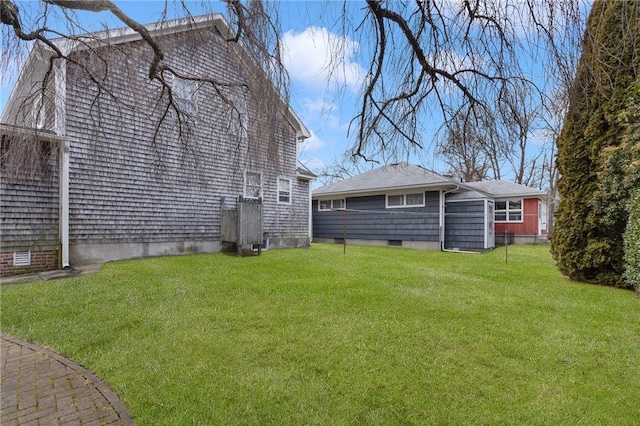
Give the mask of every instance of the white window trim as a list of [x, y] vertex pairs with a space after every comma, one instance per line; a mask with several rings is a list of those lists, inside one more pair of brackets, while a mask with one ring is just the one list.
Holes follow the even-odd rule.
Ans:
[[[278, 177], [276, 183], [276, 189], [277, 203], [280, 204], [288, 205], [292, 204], [292, 179], [291, 179], [287, 177]], [[288, 182], [288, 196], [289, 200], [287, 201], [281, 201], [280, 198], [280, 183], [281, 179]]]
[[[255, 172], [250, 170], [246, 170], [244, 174], [244, 178], [243, 189], [244, 198], [251, 199], [256, 199], [263, 198], [263, 176], [261, 172]], [[259, 196], [257, 197], [247, 195], [247, 173], [251, 173], [256, 174], [259, 176], [260, 181]]]
[[[504, 199], [496, 200], [494, 206], [494, 223], [524, 223], [524, 198], [514, 198], [512, 199]], [[510, 212], [517, 212], [520, 211], [520, 220], [509, 220]], [[509, 209], [509, 203], [513, 201], [520, 201], [520, 209]], [[497, 214], [502, 213], [506, 214], [506, 220], [499, 220], [495, 219]], [[506, 203], [506, 209], [497, 209], [497, 203], [504, 202]]]
[[[346, 198], [335, 198], [337, 199], [318, 200], [318, 211], [327, 211], [338, 210], [342, 210], [346, 209]], [[344, 207], [334, 207], [334, 201], [339, 201], [337, 200], [342, 200], [344, 205]], [[321, 203], [324, 202], [329, 202], [331, 206], [327, 209], [326, 207], [325, 209], [321, 208]]]
[[[425, 192], [408, 192], [406, 193], [391, 193], [385, 195], [385, 208], [389, 209], [400, 208], [416, 208], [425, 207]], [[417, 204], [407, 205], [407, 195], [415, 195], [420, 193], [422, 196], [422, 204]], [[389, 197], [393, 197], [396, 196], [403, 196], [403, 205], [389, 205]]]

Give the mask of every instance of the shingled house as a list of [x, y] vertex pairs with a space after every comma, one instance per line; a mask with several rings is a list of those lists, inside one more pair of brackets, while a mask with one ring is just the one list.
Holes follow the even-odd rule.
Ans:
[[535, 242], [546, 238], [546, 197], [545, 192], [506, 181], [460, 182], [419, 166], [406, 163], [386, 165], [359, 175], [315, 189], [312, 196], [313, 222], [313, 240], [319, 242], [342, 242], [347, 238], [351, 244], [397, 246], [441, 250], [486, 250], [494, 247], [497, 239], [501, 243], [506, 233], [516, 243]]
[[[182, 74], [212, 76], [231, 83], [223, 94], [211, 85], [166, 75], [183, 116], [169, 108], [161, 85], [147, 77], [152, 51], [136, 32], [126, 29], [94, 34], [82, 42], [57, 41], [58, 45], [73, 61], [55, 61], [44, 97], [39, 92], [53, 51], [42, 45], [36, 45], [28, 58], [1, 118], [2, 157], [0, 251], [1, 275], [6, 275], [135, 257], [216, 251], [222, 249], [223, 210], [234, 208], [240, 199], [258, 201], [262, 204], [263, 245], [271, 247], [304, 247], [310, 244], [310, 182], [315, 176], [297, 166], [297, 143], [311, 134], [284, 101], [271, 106], [279, 112], [277, 137], [258, 127], [258, 94], [251, 92], [251, 85], [242, 84], [249, 78], [242, 46], [227, 41], [229, 28], [222, 15], [210, 15], [149, 26], [150, 33], [164, 49], [166, 63]], [[28, 142], [44, 153], [38, 172], [8, 173], [5, 161], [12, 145]], [[82, 68], [93, 70], [101, 79], [98, 84]]]

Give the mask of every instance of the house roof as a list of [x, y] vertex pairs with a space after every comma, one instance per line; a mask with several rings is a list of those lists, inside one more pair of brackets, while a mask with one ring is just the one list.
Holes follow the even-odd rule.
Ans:
[[60, 142], [62, 139], [53, 132], [48, 130], [42, 129], [35, 129], [9, 125], [0, 123], [0, 136], [5, 136], [21, 138], [31, 138], [35, 139], [51, 141], [56, 142]]
[[484, 180], [486, 181], [474, 182], [467, 182], [465, 185], [475, 190], [481, 191], [491, 195], [497, 198], [518, 197], [538, 198], [545, 197], [547, 195], [545, 191], [533, 188], [523, 185], [507, 181], [499, 180]]
[[393, 190], [397, 190], [421, 187], [450, 187], [457, 185], [454, 181], [425, 168], [407, 163], [397, 163], [383, 166], [344, 180], [321, 187], [313, 191], [313, 196], [336, 195]]
[[[38, 82], [42, 80], [46, 72], [49, 59], [55, 54], [52, 49], [37, 41], [32, 48], [0, 117], [1, 122], [10, 122], [10, 118], [14, 112], [29, 95]], [[73, 39], [61, 38], [52, 40], [55, 46], [65, 54], [78, 50], [114, 45], [141, 40], [143, 36], [129, 27], [84, 34]], [[205, 15], [171, 20], [145, 25], [149, 33], [153, 37], [164, 36], [196, 29], [209, 28], [216, 28], [225, 37], [232, 37], [232, 30], [222, 14], [209, 14]], [[282, 98], [282, 105], [285, 110], [285, 116], [296, 131], [298, 139], [305, 139], [311, 136], [310, 131], [286, 102]], [[236, 49], [242, 49], [241, 43], [235, 43]]]
[[388, 191], [416, 188], [429, 188], [450, 190], [458, 193], [450, 195], [451, 199], [460, 200], [465, 200], [489, 198], [508, 198], [512, 197], [535, 198], [547, 197], [544, 191], [511, 182], [499, 180], [489, 180], [478, 182], [469, 182], [461, 183], [420, 166], [404, 163], [397, 163], [383, 166], [350, 178], [318, 188], [313, 191], [313, 197], [319, 197], [339, 195], [350, 195], [362, 193], [389, 192]]
[[302, 163], [298, 160], [297, 175], [298, 178], [304, 180], [315, 180], [318, 176], [312, 172]]

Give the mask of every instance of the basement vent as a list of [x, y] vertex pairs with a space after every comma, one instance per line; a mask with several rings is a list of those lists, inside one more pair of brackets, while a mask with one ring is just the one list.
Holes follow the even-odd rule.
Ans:
[[400, 247], [404, 244], [402, 244], [402, 240], [388, 240], [388, 246], [391, 246]]
[[13, 265], [16, 266], [30, 266], [31, 264], [31, 252], [29, 251], [21, 251], [19, 252], [14, 252], [14, 260]]

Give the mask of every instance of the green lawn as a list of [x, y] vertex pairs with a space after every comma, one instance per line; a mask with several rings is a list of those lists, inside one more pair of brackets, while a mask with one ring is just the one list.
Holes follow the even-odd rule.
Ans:
[[640, 300], [633, 292], [566, 281], [556, 270], [546, 246], [509, 246], [509, 263], [505, 265], [503, 248], [481, 255], [446, 253], [395, 248], [349, 247], [345, 256], [340, 245], [315, 245], [310, 249], [266, 251], [262, 256], [238, 258], [221, 254], [146, 259], [107, 264], [98, 275], [57, 281], [3, 286], [1, 327], [4, 332], [48, 345], [93, 370], [119, 393], [139, 425], [298, 424], [638, 424], [640, 385]]

